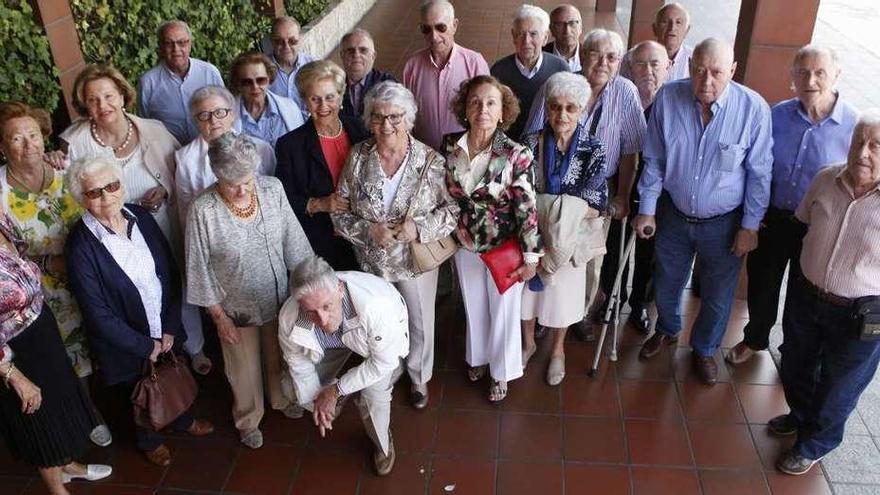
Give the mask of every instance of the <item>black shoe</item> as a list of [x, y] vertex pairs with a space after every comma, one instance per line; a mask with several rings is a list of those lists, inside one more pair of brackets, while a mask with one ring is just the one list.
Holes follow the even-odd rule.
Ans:
[[817, 463], [822, 459], [809, 459], [794, 453], [791, 449], [780, 456], [776, 463], [776, 468], [783, 473], [796, 476], [805, 474]]
[[647, 335], [649, 331], [650, 321], [647, 311], [644, 309], [633, 309], [628, 318], [629, 323], [638, 331], [642, 334]]
[[534, 338], [537, 340], [543, 339], [547, 334], [547, 329], [545, 326], [541, 325], [537, 322], [535, 325], [535, 331]]
[[596, 337], [593, 331], [593, 325], [589, 319], [584, 319], [574, 324], [569, 327], [572, 333], [580, 340], [586, 342], [590, 342], [595, 341]]
[[788, 436], [795, 435], [798, 430], [798, 421], [790, 414], [783, 414], [785, 415], [780, 415], [769, 420], [767, 425], [770, 433], [777, 436]]

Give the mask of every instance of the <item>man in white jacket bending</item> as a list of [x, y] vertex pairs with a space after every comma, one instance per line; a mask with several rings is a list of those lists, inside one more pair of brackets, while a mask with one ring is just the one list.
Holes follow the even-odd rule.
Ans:
[[[406, 357], [409, 348], [407, 310], [403, 299], [391, 284], [374, 275], [358, 272], [336, 272], [319, 256], [300, 262], [291, 273], [290, 294], [279, 315], [279, 339], [299, 404], [311, 412], [322, 436], [332, 428], [337, 402], [347, 395], [360, 391], [360, 399], [357, 403], [367, 434], [375, 444], [374, 463], [378, 475], [387, 475], [394, 466], [395, 452], [390, 430], [390, 415], [393, 384], [401, 373], [401, 359]], [[353, 352], [364, 360], [337, 378], [340, 371]]]

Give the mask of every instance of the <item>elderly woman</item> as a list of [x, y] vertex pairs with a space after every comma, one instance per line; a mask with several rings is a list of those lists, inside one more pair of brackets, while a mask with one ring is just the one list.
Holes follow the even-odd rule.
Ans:
[[238, 56], [233, 62], [229, 74], [230, 86], [239, 96], [235, 104], [239, 117], [235, 124], [235, 129], [247, 135], [266, 141], [274, 147], [278, 138], [304, 124], [302, 113], [298, 105], [289, 98], [272, 93], [269, 89], [277, 74], [277, 68], [266, 55], [258, 52], [248, 52]]
[[434, 349], [434, 312], [438, 275], [438, 268], [421, 273], [414, 264], [411, 252], [411, 242], [426, 243], [441, 239], [451, 233], [457, 224], [459, 207], [447, 192], [445, 181], [445, 161], [437, 152], [410, 136], [417, 110], [413, 95], [401, 84], [391, 81], [379, 83], [365, 97], [364, 120], [374, 137], [354, 146], [348, 162], [342, 173], [336, 193], [340, 199], [348, 201], [348, 210], [332, 214], [333, 221], [339, 234], [351, 242], [362, 268], [393, 283], [405, 300], [409, 316], [410, 351], [407, 360], [407, 368], [411, 381], [411, 398], [413, 406], [420, 409], [428, 404], [428, 382], [432, 376]]
[[[169, 244], [151, 213], [141, 206], [122, 203], [126, 193], [123, 181], [124, 172], [117, 161], [109, 157], [95, 157], [74, 162], [67, 172], [66, 184], [72, 195], [86, 211], [70, 232], [65, 248], [70, 284], [81, 310], [103, 381], [130, 406], [130, 396], [137, 382], [141, 378], [146, 359], [155, 362], [159, 354], [180, 349], [186, 337], [182, 327], [180, 312], [181, 299], [179, 273]], [[161, 433], [136, 426], [136, 445], [151, 463], [165, 467], [171, 463], [171, 454]], [[182, 431], [198, 436], [210, 434], [214, 427], [208, 422], [195, 419], [186, 411], [169, 426], [169, 430]]]
[[553, 349], [546, 375], [547, 383], [556, 386], [563, 380], [565, 373], [564, 343], [567, 327], [581, 320], [586, 284], [586, 262], [604, 252], [604, 231], [600, 214], [605, 210], [607, 201], [607, 184], [605, 180], [605, 152], [598, 140], [589, 134], [579, 120], [586, 111], [591, 92], [586, 80], [578, 75], [566, 72], [555, 74], [548, 79], [545, 91], [545, 102], [548, 118], [543, 131], [525, 136], [524, 144], [534, 155], [535, 188], [538, 194], [539, 227], [547, 252], [539, 264], [538, 275], [524, 291], [522, 303], [523, 363], [524, 368], [535, 351], [535, 319], [546, 328], [553, 330]]
[[316, 254], [322, 257], [337, 271], [359, 269], [351, 245], [335, 235], [330, 214], [348, 210], [348, 201], [341, 198], [334, 192], [351, 146], [367, 138], [368, 133], [359, 118], [339, 115], [345, 89], [345, 74], [341, 68], [332, 62], [323, 60], [308, 63], [301, 68], [296, 77], [296, 83], [311, 115], [304, 125], [279, 139], [276, 149], [278, 161], [276, 175], [282, 182], [288, 199]]
[[[51, 133], [50, 117], [46, 112], [19, 102], [0, 103], [0, 150], [6, 158], [8, 164], [0, 168], [0, 199], [18, 234], [27, 244], [27, 257], [41, 268], [42, 290], [45, 304], [51, 309], [56, 319], [66, 351], [83, 385], [87, 391], [87, 378], [92, 372], [92, 364], [85, 336], [81, 327], [81, 317], [75, 301], [68, 288], [65, 260], [63, 254], [64, 242], [71, 227], [79, 218], [82, 212], [63, 184], [63, 176], [43, 161], [44, 141]], [[91, 438], [97, 445], [104, 446], [111, 444], [112, 436], [97, 410], [92, 408], [102, 424], [92, 432]]]
[[302, 417], [302, 410], [282, 393], [282, 368], [277, 332], [277, 314], [288, 293], [287, 271], [304, 259], [314, 254], [292, 211], [279, 181], [273, 177], [257, 176], [255, 172], [261, 161], [256, 146], [250, 137], [228, 133], [212, 141], [209, 150], [210, 165], [218, 180], [194, 201], [188, 213], [186, 233], [186, 244], [189, 302], [207, 308], [219, 334], [226, 372], [234, 397], [232, 414], [242, 442], [250, 448], [259, 448], [264, 441], [259, 427], [264, 411], [264, 368], [270, 404], [290, 418]]
[[[126, 193], [123, 202], [139, 204], [151, 212], [172, 248], [176, 261], [182, 265], [182, 242], [174, 197], [174, 154], [180, 145], [160, 121], [140, 118], [130, 112], [134, 105], [135, 91], [118, 70], [109, 65], [95, 64], [86, 67], [75, 80], [73, 91], [75, 108], [81, 117], [61, 134], [71, 161], [100, 156], [116, 160], [123, 171], [122, 178]], [[194, 369], [206, 374], [212, 364], [202, 353], [204, 341], [200, 318], [196, 308], [186, 305], [181, 308], [188, 337], [186, 350], [192, 356]]]
[[[454, 255], [467, 317], [467, 346], [466, 359], [469, 365], [468, 376], [471, 381], [478, 381], [489, 371], [490, 379], [489, 400], [496, 403], [507, 396], [507, 382], [523, 375], [520, 324], [522, 282], [533, 277], [543, 251], [538, 230], [535, 192], [533, 187], [532, 154], [528, 149], [508, 138], [503, 130], [515, 120], [519, 111], [518, 101], [510, 89], [491, 76], [477, 76], [462, 83], [452, 107], [458, 121], [467, 131], [446, 136], [447, 182], [449, 192], [458, 202], [462, 212], [455, 232], [462, 248]], [[491, 251], [510, 239], [515, 239], [523, 254], [524, 263], [507, 276], [519, 281], [501, 295], [480, 255]]]

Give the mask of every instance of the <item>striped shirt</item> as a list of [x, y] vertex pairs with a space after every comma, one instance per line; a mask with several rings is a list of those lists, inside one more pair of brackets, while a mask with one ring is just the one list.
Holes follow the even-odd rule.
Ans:
[[648, 123], [648, 133], [643, 154], [645, 166], [638, 186], [640, 195], [639, 214], [655, 215], [657, 201], [664, 190], [668, 192], [676, 208], [686, 215], [699, 218], [709, 218], [730, 212], [743, 205], [744, 213], [741, 224], [744, 229], [757, 230], [769, 203], [772, 168], [772, 132], [770, 107], [756, 92], [731, 81], [711, 107], [712, 118], [704, 128], [700, 103], [696, 100], [690, 78], [665, 84], [657, 93]]
[[[693, 49], [687, 46], [682, 45], [673, 60], [671, 60], [672, 64], [665, 82], [669, 82], [690, 77], [689, 70], [689, 60], [692, 55]], [[620, 75], [632, 81], [632, 51], [630, 50], [622, 58], [619, 71]]]
[[796, 213], [798, 218], [810, 226], [804, 239], [800, 262], [803, 275], [813, 284], [826, 291], [842, 297], [853, 298], [880, 294], [880, 210], [880, 185], [856, 200], [845, 165], [837, 165], [822, 170], [817, 174]]
[[300, 311], [296, 325], [305, 328], [312, 326], [316, 339], [323, 350], [332, 349], [344, 349], [346, 347], [341, 338], [344, 332], [351, 327], [350, 321], [357, 316], [353, 306], [349, 292], [346, 286], [342, 300], [342, 307], [343, 319], [338, 329], [329, 335], [316, 325], [301, 311]]
[[[606, 179], [615, 176], [618, 171], [620, 156], [641, 152], [646, 132], [646, 124], [637, 89], [633, 83], [625, 78], [615, 77], [608, 82], [602, 91], [592, 111], [580, 118], [585, 129], [590, 129], [598, 108], [602, 106], [602, 113], [596, 129], [596, 136], [606, 149]], [[546, 118], [545, 113], [545, 84], [535, 96], [523, 134], [525, 135], [543, 130]]]

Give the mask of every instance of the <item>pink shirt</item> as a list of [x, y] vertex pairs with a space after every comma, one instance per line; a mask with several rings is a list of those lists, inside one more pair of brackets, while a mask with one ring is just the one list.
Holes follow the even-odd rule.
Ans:
[[481, 53], [454, 44], [447, 64], [443, 67], [438, 67], [433, 60], [428, 48], [421, 49], [412, 55], [405, 64], [402, 75], [402, 83], [414, 94], [418, 110], [414, 128], [412, 133], [415, 138], [441, 152], [443, 135], [463, 130], [450, 108], [450, 104], [462, 82], [478, 75], [489, 75], [489, 68]]

